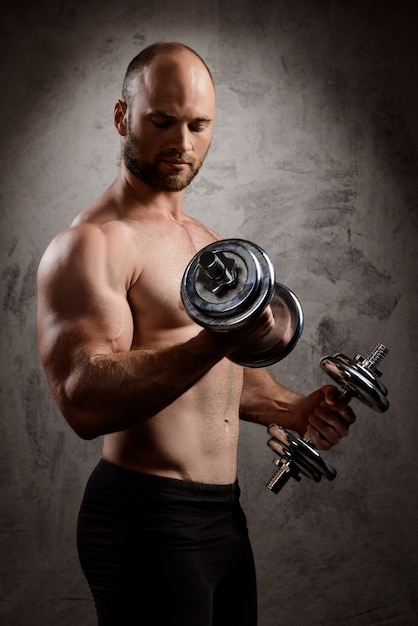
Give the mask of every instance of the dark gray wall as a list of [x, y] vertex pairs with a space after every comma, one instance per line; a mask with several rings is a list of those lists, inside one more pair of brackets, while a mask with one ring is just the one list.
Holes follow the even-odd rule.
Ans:
[[112, 125], [112, 113], [126, 65], [143, 46], [159, 39], [176, 39], [195, 47], [212, 66], [218, 93], [217, 129], [208, 161], [187, 195], [187, 210], [226, 236], [246, 237], [262, 245], [273, 258], [278, 278], [297, 293], [305, 311], [305, 332], [293, 354], [272, 369], [282, 382], [304, 393], [328, 381], [317, 365], [324, 352], [365, 353], [378, 340], [391, 349], [382, 366], [392, 408], [384, 415], [375, 414], [357, 403], [358, 420], [349, 438], [325, 457], [339, 470], [335, 482], [289, 484], [277, 498], [264, 487], [274, 468], [265, 430], [244, 423], [240, 451], [240, 480], [257, 562], [260, 597], [260, 626], [323, 626], [410, 625], [418, 623], [417, 425], [415, 394], [417, 386], [417, 137], [417, 3], [404, 1], [244, 0], [193, 2], [100, 0], [48, 1], [9, 4], [1, 15], [1, 264], [2, 268], [1, 381], [1, 623], [7, 626], [92, 626], [95, 622], [93, 606], [77, 560], [74, 535], [77, 511], [85, 480], [100, 454], [100, 441], [81, 442], [67, 426], [50, 398], [37, 354], [35, 272], [47, 242], [112, 181], [117, 169], [119, 144]]

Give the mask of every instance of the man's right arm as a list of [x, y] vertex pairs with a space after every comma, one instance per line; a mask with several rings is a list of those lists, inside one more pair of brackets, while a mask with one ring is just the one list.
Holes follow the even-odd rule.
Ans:
[[40, 353], [50, 387], [58, 406], [71, 427], [83, 438], [90, 439], [107, 433], [124, 430], [158, 413], [187, 391], [219, 361], [237, 347], [242, 340], [239, 334], [226, 336], [196, 327], [196, 334], [183, 343], [156, 350], [132, 350], [133, 324], [131, 311], [127, 300], [129, 259], [124, 257], [124, 251], [129, 247], [122, 244], [120, 231], [114, 236], [111, 227], [84, 225], [61, 234], [48, 248], [41, 262], [38, 273], [38, 330]]

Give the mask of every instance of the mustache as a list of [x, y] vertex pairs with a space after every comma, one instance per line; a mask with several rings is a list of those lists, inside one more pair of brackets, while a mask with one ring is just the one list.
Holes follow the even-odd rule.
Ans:
[[174, 149], [170, 149], [160, 152], [157, 157], [158, 160], [165, 159], [172, 159], [182, 161], [189, 163], [194, 163], [196, 158], [192, 158]]

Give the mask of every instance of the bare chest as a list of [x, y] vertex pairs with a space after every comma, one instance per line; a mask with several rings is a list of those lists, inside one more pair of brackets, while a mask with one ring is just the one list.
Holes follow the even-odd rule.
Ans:
[[144, 346], [150, 344], [171, 342], [175, 335], [189, 329], [195, 333], [195, 326], [185, 312], [181, 300], [180, 291], [183, 274], [188, 263], [198, 250], [214, 240], [213, 235], [202, 227], [197, 226], [188, 228], [177, 225], [171, 228], [163, 228], [152, 235], [144, 238], [139, 242], [138, 256], [141, 260], [142, 268], [138, 279], [129, 290], [128, 297], [131, 308], [135, 328], [134, 339], [135, 343]]

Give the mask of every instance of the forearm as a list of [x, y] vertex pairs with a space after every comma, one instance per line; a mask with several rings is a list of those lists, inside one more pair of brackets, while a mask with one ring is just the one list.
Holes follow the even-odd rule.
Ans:
[[275, 423], [287, 428], [295, 430], [303, 435], [307, 424], [296, 417], [295, 409], [302, 396], [284, 387], [277, 382], [266, 369], [244, 369], [244, 382], [240, 407], [240, 419], [256, 423], [265, 426]]
[[83, 356], [62, 387], [58, 403], [68, 422], [81, 437], [89, 439], [107, 433], [124, 430], [133, 426], [139, 421], [148, 419], [165, 408], [193, 386], [199, 380], [218, 362], [224, 357], [228, 350], [221, 338], [205, 330], [185, 343], [158, 350], [136, 350], [105, 355]]

